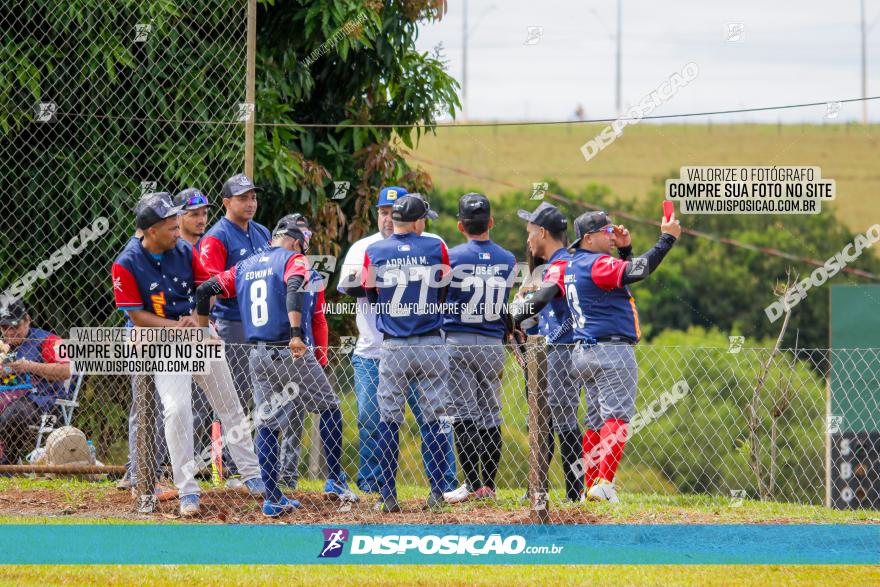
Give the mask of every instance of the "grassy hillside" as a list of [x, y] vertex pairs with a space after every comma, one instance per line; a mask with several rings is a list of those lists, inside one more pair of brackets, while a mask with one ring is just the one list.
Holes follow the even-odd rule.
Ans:
[[443, 167], [448, 166], [516, 184], [519, 189], [531, 189], [531, 184], [545, 178], [554, 178], [564, 187], [576, 189], [593, 182], [605, 184], [622, 197], [644, 197], [656, 177], [677, 176], [682, 165], [813, 165], [821, 167], [823, 177], [837, 179], [837, 200], [829, 205], [850, 228], [861, 231], [880, 220], [880, 127], [852, 125], [672, 125], [644, 124], [628, 127], [622, 137], [587, 162], [579, 150], [581, 145], [598, 134], [605, 125], [568, 125], [556, 126], [443, 128], [421, 140], [410, 161], [428, 171], [440, 189], [476, 189], [489, 194], [503, 193], [512, 189], [485, 179], [470, 177]]

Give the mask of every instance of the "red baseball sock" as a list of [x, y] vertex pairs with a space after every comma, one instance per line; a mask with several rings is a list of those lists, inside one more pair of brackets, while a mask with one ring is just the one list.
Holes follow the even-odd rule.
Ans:
[[602, 455], [602, 459], [599, 464], [598, 476], [606, 480], [613, 482], [616, 471], [623, 454], [628, 432], [628, 426], [625, 421], [618, 419], [610, 419], [605, 422], [600, 432], [600, 441], [603, 448]]
[[582, 442], [584, 463], [585, 467], [585, 489], [587, 490], [591, 487], [599, 472], [598, 459], [595, 459], [592, 454], [594, 448], [600, 441], [600, 432], [587, 428], [584, 433]]

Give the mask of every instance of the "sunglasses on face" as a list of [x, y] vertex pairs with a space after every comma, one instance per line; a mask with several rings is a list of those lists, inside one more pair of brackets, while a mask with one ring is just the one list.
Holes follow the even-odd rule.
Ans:
[[598, 230], [593, 233], [594, 234], [603, 232], [611, 236], [614, 232], [614, 225], [610, 225]]
[[201, 194], [197, 194], [199, 195], [194, 195], [189, 198], [186, 203], [186, 207], [203, 205], [207, 205], [208, 203], [207, 197]]

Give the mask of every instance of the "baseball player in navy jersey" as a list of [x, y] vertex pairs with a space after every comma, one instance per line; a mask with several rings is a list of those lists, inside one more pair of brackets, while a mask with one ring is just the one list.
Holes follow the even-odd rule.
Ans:
[[398, 199], [392, 207], [393, 235], [368, 245], [363, 262], [362, 285], [370, 301], [377, 304], [377, 328], [384, 334], [379, 365], [378, 402], [380, 413], [378, 452], [381, 466], [380, 499], [376, 506], [379, 511], [400, 512], [396, 489], [396, 476], [399, 454], [399, 430], [411, 385], [415, 385], [422, 416], [423, 456], [431, 491], [425, 507], [432, 509], [443, 505], [444, 461], [449, 448], [449, 434], [442, 431], [441, 420], [445, 415], [448, 369], [448, 351], [441, 336], [442, 314], [432, 308], [444, 300], [446, 287], [441, 285], [449, 260], [445, 244], [438, 239], [416, 234], [416, 221], [427, 217], [430, 209], [425, 200], [411, 196]]
[[173, 202], [175, 206], [181, 207], [182, 213], [178, 218], [181, 237], [192, 245], [195, 251], [198, 251], [198, 245], [205, 232], [207, 226], [209, 202], [206, 196], [198, 188], [188, 188], [175, 195]]
[[[180, 209], [173, 205], [170, 194], [155, 193], [137, 213], [136, 224], [144, 232], [139, 246], [126, 247], [114, 263], [112, 269], [113, 286], [117, 307], [127, 312], [134, 325], [144, 327], [197, 327], [193, 314], [195, 286], [209, 278], [192, 246], [180, 238], [177, 219]], [[214, 361], [209, 374], [194, 376], [188, 373], [155, 373], [154, 381], [163, 406], [165, 434], [171, 459], [174, 481], [180, 496], [181, 515], [196, 515], [199, 511], [199, 488], [194, 477], [193, 418], [191, 406], [191, 389], [193, 377], [204, 391], [225, 427], [244, 429], [245, 415], [237, 398], [226, 360]], [[227, 438], [227, 445], [249, 492], [260, 495], [264, 488], [250, 435]]]
[[[638, 314], [634, 300], [627, 286], [647, 278], [659, 265], [681, 234], [681, 228], [673, 213], [668, 220], [661, 219], [661, 234], [656, 244], [644, 255], [633, 258], [630, 235], [623, 225], [614, 226], [605, 212], [587, 212], [575, 220], [576, 241], [570, 250], [571, 258], [565, 270], [563, 283], [572, 313], [576, 345], [573, 355], [574, 375], [586, 388], [589, 404], [598, 405], [598, 410], [591, 412], [583, 442], [585, 481], [588, 487], [587, 498], [600, 501], [619, 502], [614, 480], [628, 434], [628, 424], [634, 413], [638, 373], [634, 349], [641, 336]], [[616, 246], [620, 259], [612, 258], [611, 253]]]
[[325, 492], [348, 501], [357, 501], [358, 497], [349, 489], [341, 466], [342, 418], [338, 398], [320, 365], [304, 339], [302, 327], [304, 289], [308, 276], [308, 262], [303, 253], [306, 238], [294, 220], [286, 216], [275, 227], [270, 248], [236, 264], [233, 268], [209, 279], [199, 287], [197, 294], [198, 317], [201, 324], [207, 324], [211, 296], [236, 296], [247, 340], [256, 346], [250, 350], [250, 370], [253, 378], [256, 404], [257, 448], [265, 491], [263, 514], [274, 518], [299, 507], [300, 503], [284, 496], [278, 486], [280, 447], [278, 434], [287, 428], [291, 412], [303, 408], [320, 415], [320, 434], [328, 470]]
[[[198, 250], [203, 264], [210, 277], [229, 269], [237, 263], [268, 247], [270, 236], [268, 228], [252, 220], [258, 207], [257, 195], [262, 189], [254, 184], [246, 175], [240, 174], [230, 178], [224, 183], [221, 193], [226, 211], [225, 216], [212, 226], [200, 241]], [[248, 352], [238, 305], [234, 297], [230, 299], [220, 299], [214, 305], [211, 315], [220, 337], [227, 343], [226, 350], [237, 390], [244, 405], [249, 405], [251, 398], [250, 379], [248, 365]]]
[[[196, 255], [198, 255], [198, 246], [207, 226], [209, 200], [198, 188], [187, 188], [176, 194], [173, 199], [174, 205], [182, 209], [178, 219], [181, 238], [192, 245]], [[211, 425], [214, 419], [210, 409], [209, 403], [204, 393], [198, 386], [194, 385], [193, 392], [193, 408], [196, 454], [202, 454], [211, 445]], [[224, 460], [229, 463], [229, 454], [223, 454]]]
[[[342, 276], [338, 284], [338, 292], [357, 298], [356, 319], [358, 338], [351, 359], [354, 372], [354, 386], [358, 407], [359, 449], [359, 466], [357, 482], [361, 490], [374, 493], [379, 491], [379, 481], [381, 476], [380, 455], [377, 449], [379, 436], [378, 428], [380, 420], [378, 397], [379, 367], [383, 335], [377, 327], [377, 315], [361, 286], [364, 255], [368, 246], [393, 235], [392, 207], [399, 199], [408, 196], [407, 190], [398, 186], [388, 186], [380, 190], [376, 207], [379, 232], [356, 241], [348, 251], [342, 265]], [[454, 449], [451, 440], [442, 444], [446, 452], [443, 464], [443, 492], [452, 491], [457, 487]], [[407, 402], [419, 426], [422, 438], [429, 438], [430, 434], [420, 409], [417, 390], [412, 386], [407, 396]], [[413, 224], [416, 234], [441, 240], [439, 236], [425, 231], [425, 219], [420, 219]], [[436, 213], [429, 210], [426, 219], [436, 219]], [[422, 446], [423, 455], [430, 454], [426, 446]], [[429, 467], [426, 460], [423, 466]]]
[[[326, 368], [328, 361], [328, 324], [324, 313], [326, 284], [323, 276], [315, 268], [310, 268], [303, 298], [302, 321], [303, 340], [309, 346], [321, 366]], [[300, 447], [306, 412], [304, 408], [291, 411], [288, 428], [282, 434], [280, 459], [281, 463], [280, 482], [291, 488], [296, 488], [298, 481], [298, 470], [300, 459]], [[307, 253], [311, 235], [308, 219], [301, 214], [295, 213], [285, 217], [290, 221], [294, 222], [304, 235], [305, 239], [303, 252]]]
[[[579, 501], [583, 489], [581, 476], [573, 471], [570, 465], [580, 460], [582, 453], [581, 437], [578, 415], [580, 390], [571, 373], [571, 353], [573, 341], [573, 331], [564, 289], [558, 286], [568, 261], [567, 219], [555, 206], [542, 202], [532, 213], [521, 209], [518, 213], [519, 217], [527, 221], [527, 245], [535, 259], [544, 265], [541, 288], [532, 296], [531, 302], [544, 301], [539, 317], [539, 333], [545, 337], [549, 345], [547, 353], [547, 371], [548, 401], [553, 427], [548, 440], [549, 454], [551, 458], [554, 451], [554, 430], [559, 437], [561, 459], [565, 473], [566, 495], [569, 500]], [[521, 315], [520, 322], [528, 316]]]
[[454, 418], [455, 443], [465, 482], [457, 490], [443, 494], [446, 503], [460, 503], [473, 496], [491, 499], [495, 498], [495, 478], [501, 453], [501, 412], [500, 389], [505, 357], [503, 343], [506, 332], [506, 304], [512, 284], [510, 278], [516, 267], [515, 255], [489, 240], [489, 231], [494, 225], [488, 199], [482, 194], [470, 193], [460, 197], [457, 229], [468, 238], [467, 243], [452, 248], [449, 252], [451, 279], [446, 300], [451, 310], [443, 318], [443, 329], [449, 350], [449, 416]]

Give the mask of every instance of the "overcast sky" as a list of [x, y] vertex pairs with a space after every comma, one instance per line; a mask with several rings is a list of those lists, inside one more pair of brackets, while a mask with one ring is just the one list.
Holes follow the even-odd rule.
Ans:
[[[622, 105], [634, 104], [690, 61], [699, 65], [699, 76], [652, 113], [665, 114], [835, 100], [861, 97], [859, 0], [824, 1], [806, 0], [780, 2], [748, 0], [718, 4], [698, 0], [653, 1], [623, 0], [622, 69]], [[422, 25], [418, 47], [429, 52], [441, 42], [450, 73], [461, 83], [463, 64], [462, 16], [466, 3], [469, 24], [467, 114], [469, 119], [534, 120], [571, 119], [577, 103], [582, 104], [589, 118], [615, 116], [615, 57], [616, 1], [504, 0], [450, 0], [448, 13], [440, 23]], [[880, 0], [866, 0], [866, 22], [873, 25], [867, 34], [868, 95], [880, 95]], [[720, 122], [823, 122], [826, 106], [785, 111], [728, 115], [712, 118]], [[835, 121], [861, 120], [861, 103], [843, 104]], [[869, 120], [880, 122], [880, 100], [868, 103]], [[542, 27], [538, 43], [527, 44], [527, 27]], [[739, 40], [728, 40], [730, 24], [742, 24]]]

